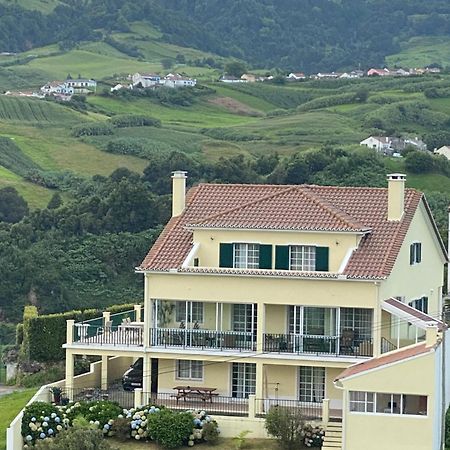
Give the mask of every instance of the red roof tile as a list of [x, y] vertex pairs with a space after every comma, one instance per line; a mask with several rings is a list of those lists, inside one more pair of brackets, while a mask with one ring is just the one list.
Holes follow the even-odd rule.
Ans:
[[257, 198], [244, 205], [238, 206], [227, 211], [219, 213], [200, 221], [186, 226], [194, 228], [231, 228], [285, 230], [323, 231], [344, 231], [363, 232], [369, 230], [347, 214], [324, 199], [305, 186], [291, 186], [280, 191], [261, 198]]
[[[187, 229], [187, 225], [271, 229], [299, 229], [361, 232], [370, 229], [362, 238], [358, 248], [351, 256], [343, 274], [350, 278], [363, 278], [378, 279], [387, 277], [392, 269], [414, 214], [423, 198], [422, 193], [412, 189], [405, 189], [405, 213], [400, 221], [387, 221], [387, 188], [349, 187], [335, 187], [308, 185], [299, 186], [234, 184], [201, 184], [189, 190], [185, 210], [181, 216], [171, 219], [149, 253], [140, 266], [142, 270], [166, 271], [180, 268], [192, 247], [192, 230]], [[293, 272], [285, 271], [282, 275], [291, 276]]]
[[425, 342], [413, 346], [409, 346], [402, 349], [387, 353], [380, 356], [361, 363], [356, 364], [345, 369], [335, 380], [336, 381], [356, 375], [386, 365], [406, 360], [419, 355], [428, 353], [434, 350], [434, 346], [427, 347]]

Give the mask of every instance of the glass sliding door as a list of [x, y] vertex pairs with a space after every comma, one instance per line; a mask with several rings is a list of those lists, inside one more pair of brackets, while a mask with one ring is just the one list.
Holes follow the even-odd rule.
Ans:
[[301, 366], [299, 369], [299, 401], [311, 403], [319, 403], [323, 401], [325, 394], [325, 368], [321, 367]]
[[256, 364], [246, 363], [232, 363], [232, 397], [239, 398], [248, 398], [248, 395], [255, 394], [256, 384]]

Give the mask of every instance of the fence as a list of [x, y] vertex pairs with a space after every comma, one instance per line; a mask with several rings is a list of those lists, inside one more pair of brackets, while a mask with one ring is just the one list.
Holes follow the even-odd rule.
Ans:
[[74, 342], [84, 344], [109, 345], [134, 346], [143, 346], [143, 326], [133, 326], [126, 324], [115, 326], [110, 325], [104, 326], [93, 325], [87, 322], [74, 324]]
[[151, 345], [155, 346], [170, 347], [196, 348], [226, 350], [231, 349], [235, 350], [256, 351], [256, 339], [251, 332], [220, 331], [196, 329], [162, 328], [151, 328]]
[[305, 419], [312, 420], [320, 420], [322, 417], [322, 403], [317, 403], [301, 402], [297, 400], [273, 399], [256, 399], [256, 412], [258, 416], [263, 416], [272, 408], [284, 408], [288, 410], [299, 410]]

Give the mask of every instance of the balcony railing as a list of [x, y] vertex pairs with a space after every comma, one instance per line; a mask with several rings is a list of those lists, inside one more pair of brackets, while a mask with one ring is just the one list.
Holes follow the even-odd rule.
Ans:
[[104, 326], [92, 325], [89, 323], [76, 323], [74, 326], [74, 338], [73, 342], [77, 344], [96, 345], [132, 346], [143, 346], [143, 322], [142, 326], [126, 324], [114, 326], [108, 324]]
[[322, 402], [315, 403], [309, 402], [302, 402], [297, 400], [283, 399], [256, 399], [256, 410], [258, 415], [262, 416], [266, 414], [272, 408], [283, 408], [289, 410], [299, 410], [304, 418], [310, 420], [322, 419]]
[[199, 348], [203, 349], [220, 350], [256, 351], [256, 336], [250, 332], [222, 331], [195, 329], [163, 328], [151, 328], [151, 346], [164, 347]]
[[321, 354], [330, 355], [357, 356], [368, 357], [373, 355], [373, 346], [371, 338], [362, 340], [354, 339], [350, 340], [341, 338], [337, 336], [309, 335], [290, 334], [264, 334], [264, 351], [274, 353], [313, 354], [317, 355]]

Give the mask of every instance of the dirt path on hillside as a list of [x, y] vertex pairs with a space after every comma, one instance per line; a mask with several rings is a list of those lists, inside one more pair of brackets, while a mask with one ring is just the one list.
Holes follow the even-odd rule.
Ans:
[[264, 114], [259, 111], [248, 106], [232, 98], [228, 97], [218, 97], [207, 100], [211, 103], [215, 105], [221, 106], [225, 108], [231, 112], [236, 114], [252, 116], [261, 116]]

